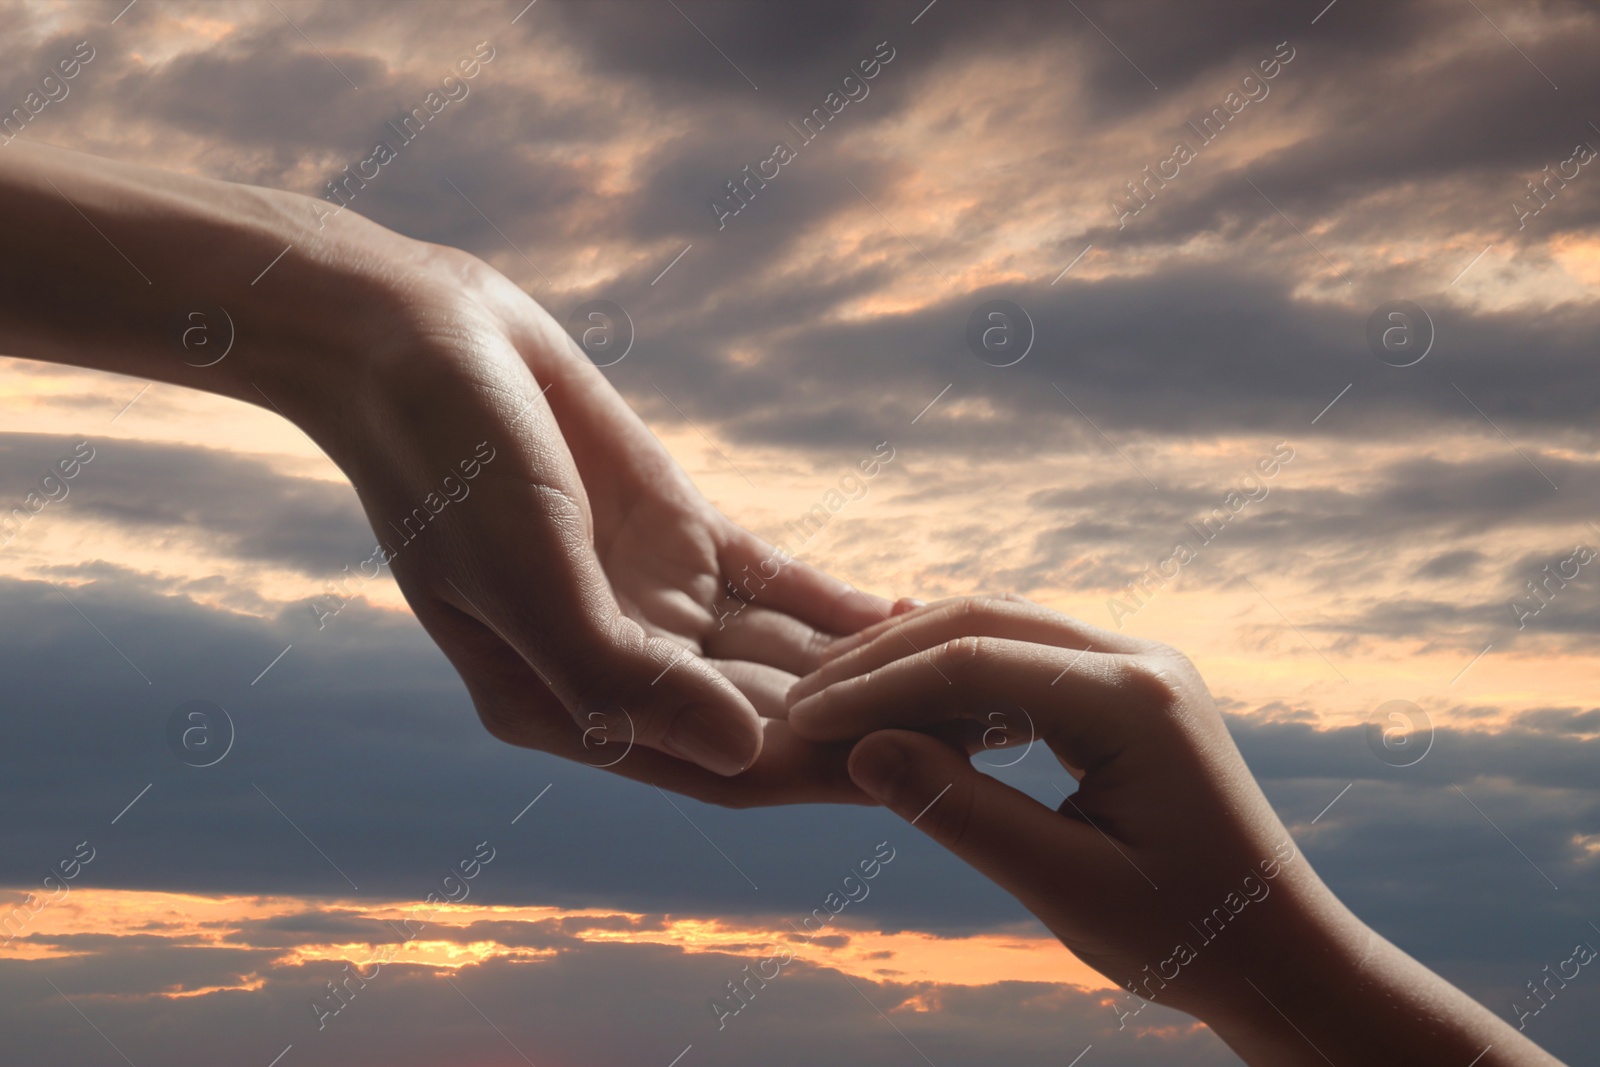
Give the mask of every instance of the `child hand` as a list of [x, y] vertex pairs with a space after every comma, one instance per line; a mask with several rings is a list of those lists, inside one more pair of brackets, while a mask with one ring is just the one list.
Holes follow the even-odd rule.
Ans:
[[[835, 643], [790, 693], [789, 722], [796, 735], [821, 742], [858, 738], [849, 771], [857, 785], [1013, 894], [1086, 963], [1130, 991], [1114, 1007], [1125, 1026], [1152, 1000], [1199, 1016], [1252, 1063], [1466, 1063], [1492, 1043], [1481, 1065], [1555, 1062], [1504, 1023], [1359, 923], [1315, 874], [1254, 781], [1194, 665], [1170, 647], [1099, 629], [1019, 599], [977, 598], [919, 606]], [[1075, 793], [1061, 775], [1062, 802], [1055, 811], [974, 768], [962, 748], [923, 732], [962, 719], [988, 723], [1006, 706], [1005, 721], [1014, 732], [1027, 720], [1078, 785]]]

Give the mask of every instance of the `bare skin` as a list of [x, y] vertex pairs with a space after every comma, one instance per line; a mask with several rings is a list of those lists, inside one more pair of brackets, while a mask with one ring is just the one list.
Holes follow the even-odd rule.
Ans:
[[[785, 557], [714, 509], [549, 314], [507, 278], [466, 252], [411, 239], [313, 198], [124, 164], [19, 141], [0, 154], [0, 351], [13, 356], [92, 367], [213, 392], [279, 411], [306, 431], [349, 476], [375, 530], [385, 539], [463, 462], [491, 452], [462, 503], [445, 508], [391, 567], [414, 612], [463, 677], [486, 728], [503, 740], [599, 765], [635, 741], [614, 771], [722, 804], [745, 805], [812, 800], [866, 802], [845, 774], [847, 747], [800, 741], [783, 722], [783, 693], [832, 637], [881, 619], [891, 605]], [[215, 366], [198, 367], [179, 342], [189, 309], [224, 306], [237, 324], [236, 350]], [[748, 607], [728, 612], [728, 581], [758, 572]]]
[[[1193, 666], [1171, 649], [1098, 630], [1021, 601], [888, 604], [780, 555], [714, 510], [548, 314], [502, 275], [467, 253], [413, 240], [295, 194], [177, 175], [17, 141], [0, 154], [0, 352], [97, 368], [217, 393], [277, 410], [303, 428], [349, 476], [376, 531], [413, 511], [460, 462], [493, 450], [465, 503], [444, 510], [392, 565], [401, 590], [463, 678], [487, 729], [506, 741], [593, 763], [607, 761], [584, 741], [598, 727], [613, 742], [629, 721], [637, 743], [611, 770], [730, 806], [815, 801], [882, 802], [1017, 896], [1087, 963], [1134, 991], [1118, 1012], [1135, 1016], [1146, 997], [1201, 1017], [1251, 1064], [1400, 1063], [1518, 1067], [1557, 1063], [1519, 1033], [1366, 927], [1317, 878], [1253, 782]], [[972, 768], [954, 723], [985, 715], [995, 697], [1026, 708], [1081, 789], [1055, 812]], [[213, 367], [192, 367], [177, 340], [189, 309], [225, 305], [239, 323], [238, 350]], [[753, 600], [732, 613], [727, 584], [756, 570]], [[1214, 938], [1190, 923], [1217, 922]]]
[[[1130, 992], [1115, 1009], [1124, 1023], [1136, 1022], [1146, 1000], [1180, 1009], [1203, 1020], [1250, 1064], [1319, 1067], [1382, 1063], [1452, 1067], [1546, 1067], [1559, 1063], [1511, 1026], [1371, 930], [1344, 906], [1314, 872], [1252, 778], [1195, 668], [1173, 648], [1098, 629], [1018, 599], [962, 599], [913, 608], [838, 642], [790, 694], [790, 722], [797, 734], [823, 743], [859, 737], [849, 770], [862, 789], [1017, 897], [1080, 959]], [[1021, 732], [1024, 707], [1045, 743], [1080, 785], [1055, 811], [974, 768], [963, 745], [928, 735], [965, 719], [992, 730], [997, 702], [1014, 709], [1009, 726]]]

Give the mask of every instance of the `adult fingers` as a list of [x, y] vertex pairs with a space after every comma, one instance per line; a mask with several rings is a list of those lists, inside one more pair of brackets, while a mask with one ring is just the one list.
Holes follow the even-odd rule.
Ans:
[[471, 531], [471, 556], [495, 562], [493, 571], [463, 567], [458, 578], [445, 573], [441, 599], [481, 620], [521, 653], [560, 698], [574, 720], [582, 723], [591, 712], [609, 713], [625, 707], [636, 719], [639, 743], [684, 758], [723, 775], [737, 773], [756, 759], [760, 742], [757, 714], [737, 689], [689, 648], [647, 633], [620, 611], [580, 525], [577, 499], [546, 484], [491, 483], [482, 489], [490, 494], [491, 518]]
[[731, 527], [720, 553], [724, 575], [740, 598], [791, 615], [816, 629], [833, 634], [848, 634], [888, 617], [894, 602], [862, 591], [783, 552], [742, 528]]
[[728, 660], [711, 658], [705, 662], [723, 674], [750, 702], [763, 719], [786, 719], [788, 714], [786, 697], [795, 680], [794, 674], [761, 663], [742, 660]]
[[[798, 738], [783, 720], [762, 719], [764, 738], [760, 758], [745, 772], [727, 777], [638, 743], [635, 719], [623, 709], [608, 713], [592, 712], [575, 724], [556, 698], [515, 651], [476, 620], [458, 612], [455, 619], [440, 620], [441, 627], [452, 631], [445, 649], [460, 670], [486, 729], [502, 741], [535, 749], [714, 804], [740, 808], [795, 803], [875, 804], [851, 782], [846, 767], [850, 743], [824, 744]], [[779, 680], [768, 686], [769, 693], [751, 692], [756, 703], [779, 699], [788, 682]]]
[[701, 644], [707, 656], [762, 663], [797, 676], [808, 674], [820, 665], [821, 652], [833, 639], [834, 635], [816, 629], [792, 615], [728, 597], [717, 605], [717, 625], [702, 637]]
[[715, 775], [690, 763], [637, 745], [627, 749], [624, 728], [607, 730], [608, 745], [597, 745], [598, 733], [587, 748], [571, 742], [561, 754], [671, 792], [681, 793], [709, 803], [738, 808], [804, 803], [845, 803], [863, 805], [875, 803], [850, 780], [847, 769], [850, 744], [819, 744], [796, 737], [783, 721], [765, 719], [763, 749], [755, 764], [741, 774], [729, 777]]

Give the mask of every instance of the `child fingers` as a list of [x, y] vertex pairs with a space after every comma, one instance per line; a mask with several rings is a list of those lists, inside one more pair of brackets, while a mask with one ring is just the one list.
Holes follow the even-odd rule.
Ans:
[[1127, 720], [1118, 707], [1128, 703], [1130, 675], [1138, 669], [1131, 658], [1005, 639], [964, 637], [891, 662], [879, 669], [826, 686], [790, 705], [789, 720], [797, 734], [819, 741], [843, 740], [883, 729], [921, 729], [956, 719], [984, 719], [985, 712], [999, 700], [1025, 709], [1041, 735], [1079, 767], [1090, 767], [1116, 748], [1118, 733]]
[[1144, 644], [1126, 636], [1105, 631], [1025, 601], [994, 598], [965, 598], [927, 606], [834, 643], [823, 655], [821, 666], [798, 683], [790, 697], [792, 703], [844, 679], [879, 669], [897, 659], [966, 636], [1004, 639], [1079, 650], [1132, 654], [1144, 650]]

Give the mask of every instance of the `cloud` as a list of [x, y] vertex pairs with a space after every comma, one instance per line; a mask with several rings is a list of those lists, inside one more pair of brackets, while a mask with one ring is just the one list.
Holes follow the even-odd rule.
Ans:
[[[493, 40], [497, 58], [354, 202], [354, 210], [421, 239], [462, 245], [500, 266], [558, 317], [597, 296], [626, 306], [640, 333], [633, 354], [605, 373], [666, 437], [704, 433], [744, 464], [853, 456], [888, 438], [902, 451], [892, 481], [817, 548], [881, 576], [1078, 595], [1094, 610], [1165, 553], [1272, 441], [1289, 440], [1298, 458], [1178, 579], [1174, 630], [1238, 645], [1210, 671], [1241, 749], [1322, 873], [1376, 928], [1498, 1005], [1582, 932], [1577, 904], [1595, 890], [1597, 714], [1584, 686], [1600, 609], [1588, 579], [1571, 583], [1520, 632], [1507, 603], [1594, 522], [1599, 172], [1587, 165], [1521, 227], [1510, 205], [1592, 133], [1594, 10], [1583, 4], [1197, 3], [571, 4], [408, 5], [376, 20], [358, 5], [139, 4], [127, 11], [23, 5], [6, 24], [0, 105], [14, 107], [50, 64], [87, 36], [98, 57], [24, 137], [316, 195], [479, 40]], [[456, 950], [491, 939], [528, 955], [461, 967], [453, 990], [425, 966], [395, 966], [324, 1034], [327, 1056], [408, 1064], [514, 1055], [478, 1007], [539, 1062], [668, 1062], [686, 1046], [729, 1062], [916, 1058], [873, 1003], [939, 1064], [1063, 1062], [1091, 1041], [1106, 1063], [1233, 1062], [1174, 1016], [1139, 1037], [1115, 1033], [1094, 996], [1029, 982], [957, 988], [871, 980], [857, 993], [823, 967], [786, 973], [727, 1035], [707, 1034], [706, 998], [743, 964], [737, 955], [584, 939], [608, 922], [632, 938], [673, 917], [802, 916], [865, 845], [891, 838], [903, 855], [841, 952], [887, 930], [966, 936], [1032, 923], [1014, 901], [880, 811], [724, 812], [685, 802], [692, 826], [650, 790], [490, 741], [445, 662], [407, 615], [357, 600], [322, 631], [283, 577], [319, 579], [368, 554], [372, 536], [349, 487], [267, 455], [95, 436], [96, 461], [28, 528], [0, 594], [8, 736], [0, 761], [0, 881], [23, 887], [79, 840], [95, 842], [94, 885], [129, 890], [417, 901], [480, 840], [502, 850], [480, 892], [487, 904], [612, 908], [649, 919], [481, 920], [448, 933]], [[172, 931], [78, 933], [34, 946], [81, 955], [0, 963], [17, 1062], [87, 1061], [110, 1050], [39, 977], [47, 974], [137, 1062], [207, 1062], [301, 1044], [334, 965], [272, 956], [320, 939], [381, 936], [371, 917], [328, 911], [260, 917], [229, 945], [186, 944]], [[1297, 52], [1271, 89], [1122, 229], [1108, 203], [1284, 40]], [[883, 40], [896, 59], [721, 231], [707, 204]], [[1388, 768], [1346, 718], [1376, 685], [1425, 701], [1441, 723], [1422, 764]], [[1372, 668], [1359, 697], [1316, 693], [1274, 660], [1280, 621], [1242, 581], [1253, 575], [1319, 647]], [[1026, 360], [1002, 371], [966, 349], [967, 317], [990, 298], [1024, 306], [1038, 335]], [[215, 768], [186, 767], [166, 746], [168, 716], [194, 698], [226, 707], [238, 736]], [[1404, 297], [1428, 310], [1436, 343], [1416, 367], [1385, 366], [1365, 340], [1375, 307]], [[0, 501], [20, 501], [76, 436], [0, 434]], [[1576, 1061], [1587, 992], [1575, 987], [1538, 1020], [1536, 1036]], [[1062, 779], [1036, 755], [1008, 777], [1042, 798]], [[17, 367], [7, 412], [32, 419], [36, 377]], [[1459, 690], [1439, 685], [1492, 641], [1493, 654]]]
[[[26, 434], [0, 434], [0, 499], [18, 506], [60, 459], [73, 456], [79, 442], [89, 440], [94, 456], [67, 485], [67, 493], [55, 507], [118, 527], [132, 537], [193, 540], [217, 552], [249, 560], [282, 565], [315, 575], [329, 574], [369, 553], [374, 538], [349, 485], [282, 474], [264, 459], [220, 451], [147, 442]], [[43, 524], [59, 517], [45, 510], [27, 522]]]
[[[1455, 189], [1421, 223], [1435, 247], [1454, 243], [1464, 221], [1492, 203], [1503, 234], [1523, 172], [1563, 158], [1582, 119], [1551, 103], [1549, 85], [1473, 11], [1347, 3], [1310, 27], [1278, 5], [1162, 5], [1159, 18], [1106, 4], [1056, 11], [1025, 4], [916, 13], [845, 5], [779, 5], [757, 17], [730, 6], [548, 5], [510, 27], [497, 6], [462, 5], [455, 44], [420, 14], [390, 32], [427, 47], [409, 63], [378, 50], [359, 17], [317, 6], [299, 12], [297, 25], [316, 29], [326, 60], [275, 13], [233, 18], [217, 42], [185, 37], [175, 16], [132, 14], [187, 44], [160, 62], [134, 63], [108, 44], [101, 77], [113, 80], [79, 114], [186, 133], [222, 173], [316, 192], [434, 82], [440, 66], [483, 36], [500, 42], [475, 87], [358, 197], [355, 209], [427, 239], [462, 243], [529, 278], [557, 316], [599, 294], [628, 306], [650, 348], [612, 373], [629, 397], [666, 416], [652, 383], [735, 439], [806, 445], [881, 433], [881, 407], [858, 398], [888, 394], [910, 416], [947, 382], [994, 405], [993, 418], [951, 420], [929, 428], [928, 443], [954, 449], [993, 448], [1000, 424], [1031, 441], [1086, 449], [1094, 435], [1064, 418], [1054, 381], [1103, 427], [1156, 436], [1208, 434], [1243, 425], [1299, 429], [1346, 383], [1353, 392], [1314, 433], [1362, 432], [1400, 440], [1482, 424], [1473, 402], [1503, 427], [1586, 434], [1595, 382], [1582, 346], [1595, 327], [1594, 301], [1495, 311], [1443, 296], [1453, 269], [1375, 262], [1347, 289], [1244, 180], [1246, 170], [1303, 229], [1325, 218], [1339, 247], [1383, 241], [1361, 221], [1419, 184], [1478, 182], [1465, 200]], [[983, 126], [949, 116], [947, 137], [1014, 142], [1023, 121], [1030, 143], [1075, 138], [1071, 200], [1102, 202], [1148, 154], [1129, 131], [1163, 144], [1180, 113], [1151, 111], [1170, 96], [1198, 112], [1287, 35], [1301, 51], [1241, 135], [1250, 137], [1165, 192], [1125, 232], [1107, 228], [1108, 213], [1043, 255], [1049, 263], [1093, 243], [1124, 259], [1112, 272], [1064, 278], [994, 248], [987, 237], [1018, 199], [1037, 212], [1058, 176], [1021, 159], [962, 212], [929, 215], [925, 174], [881, 141], [909, 124], [934, 124], [922, 111], [940, 72], [961, 65], [1032, 72], [1024, 57], [1074, 55], [1080, 63], [1049, 111], [982, 101]], [[760, 160], [851, 64], [883, 38], [901, 50], [871, 90], [721, 233], [706, 204], [743, 165]], [[1373, 307], [1398, 295], [1421, 299], [1439, 326], [1438, 356], [1401, 376], [1370, 357], [1361, 338]], [[966, 315], [989, 296], [1022, 303], [1039, 327], [1035, 353], [1005, 377], [975, 361], [961, 342]], [[1591, 14], [1574, 5], [1551, 5], [1527, 50], [1579, 91], [1592, 75], [1572, 50]], [[1573, 180], [1552, 209], [1563, 231], [1586, 232], [1600, 185]], [[923, 254], [937, 264], [915, 305], [895, 314], [854, 312], [924, 272]], [[1523, 241], [1508, 270], [1538, 270], [1542, 245]], [[979, 280], [951, 288], [955, 260], [986, 263]], [[688, 243], [673, 290], [648, 282]], [[526, 38], [532, 22], [562, 44], [541, 57]], [[717, 48], [771, 80], [754, 92]], [[1159, 73], [1167, 96], [1154, 92], [1133, 65]], [[1431, 69], [1424, 89], [1407, 80], [1418, 62]], [[494, 130], [519, 131], [509, 152]], [[1334, 285], [1305, 292], [1308, 273]], [[819, 257], [818, 233], [836, 235]]]
[[[346, 875], [365, 893], [420, 901], [451, 864], [485, 840], [501, 853], [482, 891], [495, 901], [720, 914], [806, 914], [856, 854], [887, 838], [909, 858], [879, 888], [878, 922], [966, 932], [1022, 919], [1015, 902], [883, 813], [824, 807], [735, 813], [680, 800], [698, 827], [763, 888], [757, 893], [652, 789], [494, 742], [482, 731], [449, 667], [411, 620], [353, 608], [322, 636], [305, 635], [257, 686], [250, 681], [286, 644], [284, 622], [232, 615], [179, 597], [123, 592], [103, 582], [71, 588], [72, 602], [106, 635], [102, 638], [46, 585], [7, 581], [2, 602], [11, 627], [28, 618], [27, 634], [8, 649], [6, 667], [15, 706], [63, 710], [15, 717], [3, 780], [14, 799], [43, 794], [59, 797], [48, 809], [11, 828], [2, 878], [23, 885], [78, 840], [90, 839], [101, 852], [93, 870], [97, 885], [207, 892], [347, 893]], [[1400, 781], [1447, 798], [1450, 783], [1508, 778], [1526, 789], [1576, 790], [1593, 798], [1591, 741], [1560, 732], [1593, 719], [1544, 711], [1525, 720], [1526, 728], [1485, 735], [1441, 729], [1436, 753]], [[1358, 731], [1234, 720], [1235, 731], [1256, 773], [1269, 782], [1386, 776]], [[165, 745], [166, 720], [179, 702], [210, 699], [228, 710], [238, 736], [231, 754], [214, 768], [185, 767]], [[1566, 840], [1600, 828], [1577, 808], [1532, 800], [1524, 848], [1559, 878], [1582, 875]], [[1037, 796], [1051, 796], [1047, 766], [1032, 759], [1010, 775]], [[552, 789], [514, 826], [510, 820], [548, 784]], [[114, 827], [109, 821], [148, 784], [152, 787]], [[1495, 847], [1486, 839], [1462, 852], [1462, 863]], [[48, 754], [71, 750], [74, 759], [64, 766]], [[117, 648], [156, 684], [147, 687]], [[1452, 812], [1453, 826], [1476, 816]]]
[[[993, 1062], [1044, 1063], [1059, 1060], [1063, 1033], [1120, 1053], [1113, 1062], [1141, 1067], [1172, 1060], [1209, 1064], [1237, 1062], [1210, 1033], [1186, 1028], [1175, 1014], [1154, 1008], [1155, 1022], [1179, 1026], [1117, 1033], [1115, 1016], [1098, 995], [1040, 983], [1008, 983], [972, 989], [849, 980], [839, 972], [795, 961], [719, 1031], [709, 1003], [749, 960], [736, 955], [690, 954], [650, 945], [583, 945], [537, 963], [499, 961], [461, 966], [452, 976], [428, 967], [390, 964], [360, 983], [336, 963], [264, 966], [249, 998], [228, 991], [162, 999], [159, 973], [111, 998], [102, 994], [107, 982], [91, 973], [139, 953], [112, 948], [92, 956], [32, 963], [0, 962], [13, 1061], [31, 1066], [66, 1054], [76, 1059], [105, 1054], [108, 1040], [136, 1062], [160, 1054], [175, 1067], [206, 1063], [247, 1048], [265, 1062], [293, 1043], [295, 1055], [378, 1057], [399, 1067], [436, 1063], [441, 1057], [473, 1065], [518, 1060], [591, 1063], [601, 1067], [658, 1059], [664, 1064], [693, 1044], [700, 1062], [814, 1063], [813, 1056], [894, 1058], [915, 1055], [918, 1046], [953, 1066]], [[345, 1007], [319, 1031], [311, 1003], [320, 996], [333, 1004], [327, 981], [344, 981]], [[104, 1039], [82, 1021], [74, 1005], [95, 1022]]]

